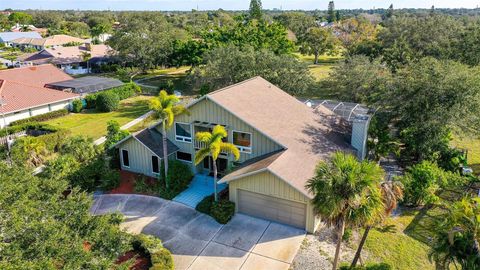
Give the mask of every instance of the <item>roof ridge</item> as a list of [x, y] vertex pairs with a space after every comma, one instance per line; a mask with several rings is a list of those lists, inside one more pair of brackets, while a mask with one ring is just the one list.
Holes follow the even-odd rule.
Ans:
[[207, 94], [207, 96], [220, 92], [224, 91], [236, 86], [241, 85], [248, 82], [253, 80], [256, 79], [260, 78], [264, 80], [261, 76], [258, 75], [240, 82], [227, 86], [211, 92]]

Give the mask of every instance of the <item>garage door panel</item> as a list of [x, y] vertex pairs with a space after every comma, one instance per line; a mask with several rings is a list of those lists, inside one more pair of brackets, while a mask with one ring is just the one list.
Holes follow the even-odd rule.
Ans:
[[290, 201], [261, 194], [238, 189], [238, 210], [242, 213], [291, 225], [296, 227], [305, 228], [306, 218], [306, 204]]

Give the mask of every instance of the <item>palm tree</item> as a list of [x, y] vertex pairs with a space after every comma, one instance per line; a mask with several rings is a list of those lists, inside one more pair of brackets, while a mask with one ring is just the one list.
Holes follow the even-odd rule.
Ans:
[[205, 146], [196, 152], [195, 157], [195, 165], [197, 165], [205, 159], [211, 156], [213, 161], [214, 185], [214, 195], [215, 201], [218, 201], [217, 188], [217, 175], [218, 173], [217, 168], [216, 161], [220, 153], [223, 152], [233, 154], [235, 160], [239, 160], [240, 154], [239, 149], [231, 143], [223, 142], [222, 138], [223, 139], [227, 137], [227, 132], [223, 126], [218, 125], [213, 128], [212, 132], [197, 132], [195, 136], [196, 140], [200, 142], [204, 143]]
[[307, 182], [306, 188], [314, 195], [312, 202], [315, 213], [320, 216], [322, 220], [327, 226], [335, 228], [337, 235], [337, 242], [334, 261], [332, 269], [337, 269], [342, 238], [346, 227], [356, 226], [377, 215], [383, 208], [380, 192], [378, 185], [383, 175], [383, 171], [376, 163], [368, 161], [359, 162], [353, 155], [340, 152], [336, 152], [329, 162], [320, 162], [316, 169], [315, 176]]
[[164, 90], [162, 90], [157, 97], [154, 98], [150, 101], [149, 108], [154, 111], [153, 117], [160, 120], [162, 123], [162, 140], [163, 152], [164, 168], [166, 189], [169, 187], [168, 178], [168, 162], [167, 139], [166, 130], [172, 126], [174, 122], [175, 116], [188, 112], [185, 106], [179, 104], [180, 101], [178, 97], [174, 95], [170, 95]]
[[403, 186], [401, 182], [388, 180], [381, 183], [380, 186], [381, 197], [384, 207], [384, 212], [379, 212], [377, 216], [372, 216], [372, 219], [366, 222], [366, 225], [364, 233], [358, 247], [354, 258], [351, 265], [351, 269], [355, 267], [359, 259], [364, 245], [368, 236], [369, 232], [372, 228], [375, 225], [382, 222], [386, 217], [390, 216], [394, 209], [396, 209], [399, 201], [403, 198]]
[[460, 201], [456, 202], [448, 208], [448, 212], [445, 217], [439, 224], [437, 231], [437, 235], [431, 252], [429, 255], [430, 260], [434, 260], [438, 269], [453, 269], [450, 267], [453, 263], [455, 269], [459, 269], [457, 263], [459, 264], [461, 269], [480, 269], [480, 198], [465, 198]]

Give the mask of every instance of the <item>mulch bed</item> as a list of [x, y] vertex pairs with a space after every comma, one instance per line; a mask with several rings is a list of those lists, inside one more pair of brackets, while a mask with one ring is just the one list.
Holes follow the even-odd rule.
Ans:
[[133, 270], [147, 270], [151, 267], [151, 262], [149, 258], [148, 258], [143, 254], [137, 251], [131, 251], [125, 252], [125, 254], [118, 258], [115, 264], [119, 265], [133, 258], [135, 258], [133, 265], [128, 269]]
[[146, 177], [139, 174], [134, 173], [125, 171], [121, 170], [123, 171], [120, 171], [120, 183], [118, 187], [107, 193], [112, 194], [140, 194], [136, 192], [135, 193], [134, 186], [135, 188], [135, 183], [138, 179], [142, 179], [142, 176], [148, 182], [150, 183], [154, 183], [158, 180], [150, 177]]

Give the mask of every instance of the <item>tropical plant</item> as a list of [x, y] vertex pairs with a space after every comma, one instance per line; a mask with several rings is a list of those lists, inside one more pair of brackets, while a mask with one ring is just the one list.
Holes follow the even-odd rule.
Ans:
[[434, 245], [430, 254], [429, 258], [435, 262], [438, 269], [451, 269], [452, 263], [458, 270], [457, 263], [461, 265], [461, 269], [480, 269], [480, 203], [480, 198], [465, 198], [460, 201], [456, 202], [448, 208], [448, 212], [445, 217], [440, 223], [437, 230], [437, 234]]
[[424, 161], [409, 168], [404, 176], [400, 178], [405, 187], [405, 196], [403, 202], [409, 205], [416, 206], [438, 202], [439, 199], [436, 193], [447, 181], [447, 173], [440, 168], [435, 163], [428, 161]]
[[346, 227], [351, 227], [360, 225], [378, 214], [383, 208], [380, 191], [378, 187], [380, 181], [383, 177], [383, 171], [376, 163], [368, 161], [359, 162], [354, 155], [341, 152], [336, 152], [328, 162], [322, 160], [317, 166], [314, 177], [308, 181], [306, 187], [314, 196], [312, 201], [314, 210], [329, 227], [334, 227], [337, 235], [337, 241], [333, 266], [333, 270], [337, 269], [342, 240], [343, 235]]
[[240, 157], [240, 151], [236, 146], [231, 143], [223, 142], [222, 138], [223, 139], [227, 137], [227, 132], [225, 128], [220, 125], [216, 125], [211, 132], [197, 132], [195, 136], [196, 140], [206, 145], [195, 153], [195, 165], [197, 165], [205, 159], [211, 157], [213, 161], [214, 187], [214, 195], [215, 201], [218, 201], [217, 186], [217, 174], [218, 174], [216, 161], [218, 157], [221, 152], [232, 154], [237, 161]]
[[168, 166], [167, 135], [166, 133], [167, 129], [171, 128], [174, 122], [175, 117], [181, 114], [188, 112], [185, 106], [179, 104], [180, 101], [178, 97], [174, 95], [170, 95], [164, 90], [162, 90], [157, 97], [151, 100], [149, 105], [150, 109], [154, 111], [153, 117], [160, 120], [162, 124], [161, 126], [163, 153], [164, 168], [166, 179], [165, 183], [167, 190], [169, 186], [168, 177]]
[[17, 139], [13, 145], [10, 153], [13, 163], [23, 166], [36, 167], [42, 164], [44, 161], [48, 151], [47, 150], [45, 142], [41, 141], [37, 137], [28, 136]]
[[356, 265], [360, 257], [360, 255], [369, 233], [373, 226], [382, 222], [386, 218], [390, 216], [392, 212], [396, 209], [399, 201], [403, 199], [403, 186], [401, 182], [397, 181], [387, 180], [388, 181], [383, 181], [380, 185], [381, 198], [384, 206], [384, 212], [378, 212], [377, 215], [372, 215], [370, 220], [367, 220], [365, 229], [362, 237], [352, 262], [351, 266], [352, 270]]

